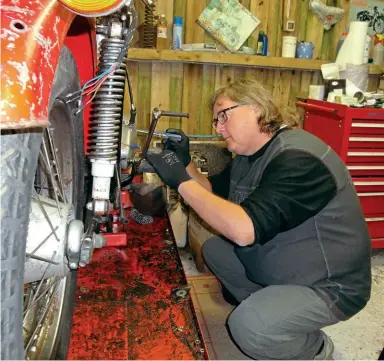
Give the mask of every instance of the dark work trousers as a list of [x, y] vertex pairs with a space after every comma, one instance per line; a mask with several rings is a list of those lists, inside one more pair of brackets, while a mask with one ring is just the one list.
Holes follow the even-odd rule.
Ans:
[[241, 303], [230, 315], [227, 322], [232, 337], [238, 346], [245, 354], [254, 359], [307, 359], [313, 359], [322, 344], [323, 336], [322, 328], [340, 321], [333, 315], [324, 301], [310, 287], [295, 285], [278, 285], [263, 287], [253, 282], [247, 278], [244, 267], [235, 253], [233, 244], [217, 236], [205, 241], [202, 250], [205, 261], [210, 269], [233, 296]]

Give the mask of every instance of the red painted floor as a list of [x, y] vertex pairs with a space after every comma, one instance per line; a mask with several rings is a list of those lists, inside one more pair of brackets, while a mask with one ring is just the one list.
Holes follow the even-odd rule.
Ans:
[[[76, 300], [68, 359], [105, 360], [140, 360], [147, 359], [180, 360], [209, 359], [197, 320], [196, 315], [189, 292], [184, 290], [187, 284], [175, 242], [167, 229], [169, 225], [168, 220], [157, 218], [153, 224], [142, 226], [131, 220], [127, 227], [128, 243], [127, 247], [106, 247], [95, 252], [92, 263], [86, 267], [79, 270]], [[185, 297], [178, 296], [186, 293]]]

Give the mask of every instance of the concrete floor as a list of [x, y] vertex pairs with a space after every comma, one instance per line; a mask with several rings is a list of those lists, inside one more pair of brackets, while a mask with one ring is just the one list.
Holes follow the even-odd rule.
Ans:
[[[335, 345], [334, 360], [377, 360], [384, 345], [384, 250], [379, 251], [373, 251], [372, 262], [372, 293], [371, 298], [367, 306], [358, 314], [346, 322], [341, 322], [336, 325], [324, 328], [324, 330], [332, 339]], [[213, 349], [217, 359], [247, 359], [230, 340], [225, 329], [225, 320], [228, 314], [232, 311], [232, 307], [225, 303], [217, 289], [213, 290], [209, 297], [205, 295], [206, 302], [200, 302], [198, 312], [205, 316], [207, 327], [207, 331], [203, 330], [203, 334], [207, 332], [209, 340], [212, 340], [212, 345], [207, 345]], [[196, 277], [203, 275], [198, 272], [190, 255], [187, 251], [182, 250], [181, 255], [182, 261], [187, 277]], [[210, 286], [206, 284], [204, 287]]]
[[370, 301], [364, 309], [359, 313], [346, 322], [342, 322], [336, 325], [324, 328], [324, 330], [332, 339], [335, 345], [334, 360], [360, 360], [364, 359], [377, 360], [384, 345], [384, 251], [374, 251], [372, 259], [372, 292]]

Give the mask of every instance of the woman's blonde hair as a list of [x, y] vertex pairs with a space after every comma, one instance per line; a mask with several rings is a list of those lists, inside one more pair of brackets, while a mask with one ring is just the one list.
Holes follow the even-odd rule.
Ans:
[[250, 79], [240, 79], [216, 90], [211, 97], [210, 103], [210, 107], [212, 111], [217, 99], [221, 96], [225, 96], [235, 102], [245, 104], [254, 105], [258, 108], [259, 116], [258, 123], [260, 127], [260, 131], [267, 133], [274, 134], [281, 126], [285, 125], [291, 128], [295, 128], [299, 126], [298, 117], [295, 111], [287, 107], [283, 108], [278, 106], [271, 93], [258, 82]]

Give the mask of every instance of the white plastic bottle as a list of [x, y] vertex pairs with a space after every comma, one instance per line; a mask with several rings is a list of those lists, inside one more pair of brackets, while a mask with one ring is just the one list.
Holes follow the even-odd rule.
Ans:
[[183, 18], [178, 16], [175, 16], [174, 18], [173, 31], [173, 49], [178, 50], [176, 49], [181, 49], [181, 47], [183, 43]]
[[378, 65], [383, 65], [384, 63], [384, 49], [383, 40], [378, 40], [377, 44], [374, 47], [373, 60], [373, 64]]
[[371, 45], [371, 36], [367, 34], [366, 39], [364, 52], [364, 56], [363, 63], [366, 64], [368, 63], [370, 51]]

